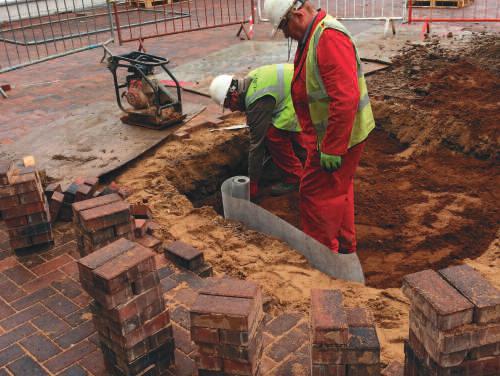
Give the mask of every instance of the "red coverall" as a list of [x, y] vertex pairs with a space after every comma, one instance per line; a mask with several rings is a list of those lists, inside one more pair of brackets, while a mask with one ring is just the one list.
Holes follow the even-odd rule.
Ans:
[[[329, 28], [322, 33], [317, 49], [317, 60], [321, 76], [327, 92], [331, 99], [328, 129], [319, 149], [324, 153], [342, 156], [341, 168], [332, 173], [324, 171], [320, 165], [320, 156], [317, 150], [311, 150], [306, 161], [300, 187], [300, 199], [301, 221], [304, 232], [326, 245], [334, 252], [351, 253], [356, 251], [354, 216], [354, 200], [353, 179], [364, 146], [364, 142], [347, 149], [359, 101], [359, 93], [355, 53], [353, 45], [349, 38], [341, 32]], [[295, 58], [295, 72], [292, 84], [292, 99], [302, 129], [306, 132], [315, 132], [310, 116], [306, 86], [306, 59], [311, 37], [318, 23], [326, 16], [326, 12], [320, 10], [304, 45], [299, 45]]]
[[272, 120], [273, 112], [276, 106], [275, 100], [272, 96], [266, 95], [256, 101], [246, 109], [247, 121], [250, 131], [249, 166], [248, 174], [251, 180], [250, 187], [250, 194], [252, 198], [257, 196], [258, 190], [258, 184], [262, 171], [262, 165], [264, 158], [265, 150], [264, 145], [266, 145], [274, 162], [284, 173], [283, 181], [290, 184], [299, 183], [303, 173], [303, 167], [301, 162], [294, 151], [292, 142], [296, 142], [307, 151], [312, 147], [307, 144], [315, 144], [315, 135], [311, 134], [307, 135], [302, 132], [296, 132], [280, 130], [272, 124]]
[[274, 162], [279, 168], [285, 172], [284, 182], [290, 184], [299, 183], [303, 174], [303, 166], [293, 149], [292, 142], [296, 142], [303, 148], [307, 150], [311, 148], [311, 145], [315, 146], [315, 141], [314, 137], [303, 132], [297, 132], [285, 131], [270, 125], [267, 134], [266, 142], [268, 147], [268, 150]]

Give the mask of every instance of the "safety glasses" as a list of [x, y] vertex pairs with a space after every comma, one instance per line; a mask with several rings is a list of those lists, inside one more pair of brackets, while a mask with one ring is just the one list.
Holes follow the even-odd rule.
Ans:
[[285, 14], [285, 15], [282, 19], [278, 26], [278, 29], [283, 30], [287, 25], [289, 21], [291, 15], [290, 11], [292, 8]]

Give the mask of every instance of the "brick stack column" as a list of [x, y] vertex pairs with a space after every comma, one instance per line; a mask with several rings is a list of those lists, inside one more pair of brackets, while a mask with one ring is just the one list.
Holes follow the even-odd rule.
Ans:
[[446, 268], [438, 272], [427, 270], [406, 276], [403, 281], [403, 291], [410, 300], [410, 326], [409, 339], [405, 343], [405, 376], [424, 375], [478, 375], [487, 376], [500, 375], [500, 291], [492, 286], [474, 269], [466, 265]]
[[[9, 181], [12, 177], [14, 171], [12, 167], [12, 163], [9, 161], [4, 161], [0, 160], [0, 190], [5, 187], [9, 185]], [[4, 219], [3, 218], [2, 209], [5, 205], [4, 200], [0, 198], [0, 220]], [[2, 195], [4, 194], [3, 192]]]
[[73, 204], [73, 209], [74, 213], [73, 218], [79, 251], [81, 256], [83, 257], [108, 244], [122, 237], [132, 240], [134, 239], [134, 232], [133, 221], [130, 211], [130, 205], [126, 202], [117, 194], [111, 194], [96, 198], [78, 202]]
[[168, 311], [165, 307], [162, 290], [156, 268], [154, 257], [154, 252], [134, 242], [122, 238], [106, 246], [79, 260], [78, 265], [82, 287], [95, 299], [91, 304], [94, 322], [98, 332], [108, 374], [119, 376], [145, 375], [154, 376], [163, 376], [174, 362], [174, 339]]
[[37, 170], [33, 167], [25, 167], [22, 164], [16, 165], [10, 162], [0, 162], [0, 210], [2, 213], [2, 217], [6, 224], [11, 247], [15, 250], [23, 249], [36, 245], [51, 243], [53, 239], [52, 227], [50, 221], [50, 215], [48, 205], [42, 187], [40, 177]]
[[209, 278], [205, 287], [201, 290], [190, 310], [191, 330], [191, 337], [198, 347], [197, 367], [199, 376], [220, 375], [243, 375], [254, 376], [259, 374], [259, 370], [263, 347], [262, 340], [263, 322], [262, 295], [259, 286], [251, 282], [227, 278], [221, 279]]
[[312, 376], [329, 376], [380, 375], [380, 346], [372, 317], [365, 308], [344, 308], [343, 303], [343, 298], [340, 290], [328, 290], [312, 289], [311, 294], [311, 350]]

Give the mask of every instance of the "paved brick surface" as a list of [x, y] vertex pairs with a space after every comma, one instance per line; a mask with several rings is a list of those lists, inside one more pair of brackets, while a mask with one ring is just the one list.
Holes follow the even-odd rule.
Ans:
[[[110, 106], [116, 107], [111, 75], [100, 61], [102, 54], [102, 49], [95, 49], [3, 74], [2, 80], [16, 86], [9, 93], [8, 105], [2, 106], [0, 113], [0, 144], [10, 144], [37, 127], [43, 127], [58, 119], [74, 111], [102, 101], [109, 102]], [[172, 67], [206, 55], [240, 42], [235, 36], [238, 26], [175, 35], [155, 40], [151, 39], [144, 42], [148, 53], [170, 58]], [[115, 45], [110, 47], [116, 53], [128, 52], [137, 48], [137, 43], [130, 43], [122, 47]], [[260, 39], [268, 40], [270, 26], [264, 24], [259, 30]], [[76, 89], [79, 95], [74, 95]], [[22, 125], [18, 122], [22, 118]]]
[[[1, 241], [0, 260], [0, 283], [13, 288], [14, 293], [0, 295], [0, 375], [24, 375], [105, 376], [104, 364], [92, 320], [92, 315], [88, 306], [90, 299], [80, 286], [76, 261], [78, 256], [71, 224], [56, 224], [56, 237], [54, 247], [39, 251], [35, 254], [14, 255]], [[171, 371], [171, 375], [190, 375], [195, 368], [196, 347], [191, 340], [189, 310], [196, 298], [198, 291], [210, 287], [206, 279], [176, 267], [161, 254], [155, 254], [155, 261], [158, 266], [160, 281], [165, 299], [169, 308], [175, 336], [177, 368]], [[293, 370], [300, 370], [300, 375], [309, 375], [309, 320], [306, 314], [289, 312], [275, 317], [266, 316], [266, 325], [264, 331], [264, 349], [261, 366], [265, 375], [290, 375]], [[0, 241], [5, 234], [0, 223]]]

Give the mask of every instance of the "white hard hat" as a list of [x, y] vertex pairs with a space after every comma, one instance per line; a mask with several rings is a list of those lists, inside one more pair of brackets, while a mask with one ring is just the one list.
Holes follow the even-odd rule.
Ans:
[[209, 89], [209, 93], [212, 99], [219, 105], [223, 105], [232, 81], [234, 76], [228, 75], [220, 75], [215, 77], [211, 83]]
[[273, 32], [276, 32], [281, 21], [285, 16], [291, 8], [296, 1], [294, 0], [265, 0], [264, 7], [264, 13], [267, 18], [269, 18], [274, 28]]

